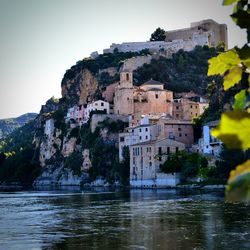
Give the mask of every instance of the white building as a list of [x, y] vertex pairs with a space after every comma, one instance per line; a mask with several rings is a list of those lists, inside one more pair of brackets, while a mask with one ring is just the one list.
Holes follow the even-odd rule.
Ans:
[[204, 154], [208, 154], [216, 156], [219, 156], [221, 150], [222, 142], [218, 139], [212, 136], [211, 134], [211, 130], [217, 126], [218, 126], [219, 122], [217, 119], [216, 121], [212, 121], [208, 123], [203, 126], [203, 137], [200, 143], [201, 146], [202, 144], [202, 151]]
[[148, 124], [144, 124], [134, 127], [132, 127], [126, 128], [126, 131], [122, 133], [119, 133], [119, 160], [121, 161], [123, 158], [122, 153], [123, 155], [123, 150], [124, 146], [129, 146], [134, 144], [148, 141], [156, 139], [160, 132], [159, 129], [160, 128], [158, 125], [154, 125], [147, 123]]
[[99, 100], [88, 104], [85, 110], [84, 117], [85, 122], [87, 122], [88, 121], [90, 117], [90, 113], [93, 111], [102, 111], [106, 113], [106, 114], [110, 114], [110, 105], [109, 103], [102, 100]]

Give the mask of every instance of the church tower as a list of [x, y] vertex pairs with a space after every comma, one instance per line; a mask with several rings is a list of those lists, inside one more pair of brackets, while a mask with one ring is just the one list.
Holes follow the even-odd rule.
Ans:
[[119, 87], [122, 88], [132, 88], [133, 86], [133, 76], [132, 72], [121, 72], [120, 74], [120, 78]]
[[119, 84], [116, 88], [115, 90], [114, 103], [114, 112], [115, 114], [124, 115], [128, 115], [133, 113], [134, 111], [134, 105], [133, 94], [134, 90], [133, 83], [133, 76], [132, 72], [121, 72], [120, 75], [120, 80]]

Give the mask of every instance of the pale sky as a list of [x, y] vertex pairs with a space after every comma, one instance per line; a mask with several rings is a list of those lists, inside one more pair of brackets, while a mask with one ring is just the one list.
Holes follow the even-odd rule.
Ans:
[[41, 106], [52, 96], [61, 97], [60, 84], [65, 71], [77, 62], [95, 51], [102, 53], [103, 48], [107, 48], [113, 43], [117, 43], [149, 40], [150, 34], [158, 27], [168, 30], [190, 27], [190, 23], [204, 19], [213, 19], [219, 23], [227, 23], [228, 29], [229, 47], [242, 46], [246, 41], [245, 32], [239, 29], [233, 22], [229, 16], [232, 11], [232, 6], [226, 7], [222, 6], [222, 0], [104, 0], [0, 0], [0, 118], [14, 117], [29, 112], [39, 112]]

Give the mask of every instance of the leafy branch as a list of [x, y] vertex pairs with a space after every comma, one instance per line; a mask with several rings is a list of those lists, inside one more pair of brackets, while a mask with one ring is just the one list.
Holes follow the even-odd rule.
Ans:
[[[234, 4], [233, 14], [231, 16], [234, 22], [241, 28], [247, 30], [247, 43], [241, 48], [236, 47], [230, 50], [220, 54], [216, 57], [210, 59], [209, 62], [208, 76], [217, 75], [223, 76], [223, 82], [224, 90], [226, 91], [237, 84], [240, 86], [240, 91], [235, 96], [235, 100], [233, 106], [233, 110], [230, 112], [226, 112], [222, 114], [219, 126], [212, 131], [212, 135], [223, 141], [228, 148], [239, 149], [245, 150], [250, 148], [250, 48], [248, 45], [250, 42], [250, 7], [247, 0], [224, 0], [223, 5], [229, 5]], [[227, 197], [232, 200], [240, 199], [246, 200], [250, 199], [249, 193], [250, 175], [250, 161], [248, 160], [230, 173], [230, 177], [228, 181], [227, 192]], [[236, 193], [240, 193], [241, 195], [237, 197]]]

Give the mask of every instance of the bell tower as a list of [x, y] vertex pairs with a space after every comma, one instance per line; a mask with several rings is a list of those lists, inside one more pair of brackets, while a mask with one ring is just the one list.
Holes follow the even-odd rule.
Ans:
[[132, 88], [133, 86], [133, 76], [132, 72], [121, 72], [120, 74], [120, 78], [119, 87], [122, 88]]

